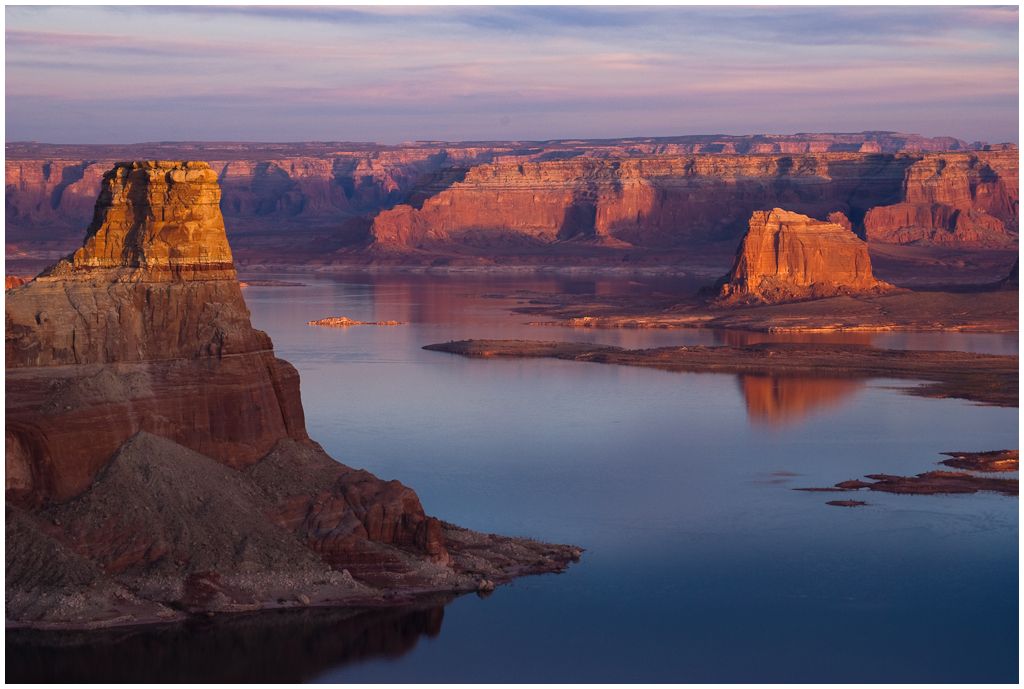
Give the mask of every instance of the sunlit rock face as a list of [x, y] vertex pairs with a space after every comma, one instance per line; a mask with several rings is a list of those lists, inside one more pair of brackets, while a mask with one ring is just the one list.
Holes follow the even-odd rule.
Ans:
[[194, 279], [234, 279], [233, 263], [220, 209], [221, 196], [216, 173], [204, 162], [144, 161], [118, 164], [104, 176], [92, 223], [87, 230], [85, 244], [66, 259], [58, 263], [46, 274], [72, 276], [94, 269], [136, 269], [144, 273], [139, 277], [150, 280], [188, 277]]
[[868, 241], [890, 243], [954, 244], [984, 246], [1004, 246], [1015, 241], [1018, 228], [1019, 182], [1017, 150], [975, 153], [948, 153], [927, 155], [906, 170], [902, 202], [873, 208], [865, 216], [864, 225]]
[[846, 294], [878, 292], [890, 287], [873, 277], [867, 245], [847, 228], [835, 223], [822, 221], [775, 207], [772, 211], [756, 211], [750, 218], [749, 229], [741, 244], [733, 267], [720, 288], [719, 298], [722, 303], [750, 301], [773, 303]]
[[235, 272], [219, 208], [220, 194], [215, 175], [205, 163], [148, 161], [119, 164], [107, 173], [83, 246], [28, 284], [6, 294], [7, 423], [8, 496], [30, 502], [67, 499], [88, 487], [99, 469], [123, 442], [140, 430], [164, 436], [234, 467], [248, 464], [266, 454], [280, 438], [306, 439], [296, 371], [274, 356], [268, 336], [252, 327]]

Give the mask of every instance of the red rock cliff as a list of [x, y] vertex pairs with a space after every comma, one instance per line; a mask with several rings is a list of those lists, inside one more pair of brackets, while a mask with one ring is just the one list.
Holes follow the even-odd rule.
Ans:
[[[234, 269], [219, 207], [220, 194], [215, 175], [206, 163], [147, 162], [116, 165], [106, 176], [84, 246], [26, 285], [8, 293], [6, 308], [7, 406], [7, 491], [20, 503], [67, 499], [83, 491], [116, 448], [140, 430], [162, 435], [233, 466], [243, 466], [268, 453], [280, 438], [306, 439], [296, 373], [290, 365], [274, 357], [269, 338], [251, 326]], [[225, 414], [225, 410], [239, 405], [253, 409], [251, 414]], [[201, 366], [204, 375], [190, 375]]]
[[791, 155], [684, 155], [618, 159], [585, 157], [539, 162], [510, 162], [503, 160], [470, 168], [463, 180], [426, 199], [419, 208], [406, 204], [378, 214], [370, 231], [376, 244], [390, 248], [427, 248], [448, 242], [484, 244], [510, 238], [535, 243], [581, 238], [607, 238], [643, 247], [665, 247], [740, 237], [752, 210], [783, 203], [797, 210], [821, 216], [837, 210], [859, 218], [869, 207], [896, 199], [905, 168], [913, 162], [911, 158], [837, 153]]
[[412, 592], [476, 590], [482, 577], [500, 583], [520, 574], [559, 570], [580, 553], [573, 548], [473, 533], [428, 517], [411, 488], [335, 462], [306, 435], [296, 369], [275, 356], [268, 336], [252, 327], [236, 276], [219, 209], [220, 193], [215, 174], [206, 163], [146, 161], [117, 164], [107, 175], [83, 246], [32, 281], [6, 292], [6, 383], [7, 615], [9, 623], [60, 627], [131, 624], [180, 617], [178, 610], [244, 610], [310, 603], [369, 604]]
[[536, 249], [566, 238], [592, 238], [604, 243], [658, 249], [741, 236], [751, 211], [780, 205], [816, 217], [842, 211], [861, 235], [867, 223], [873, 241], [1005, 245], [1016, 228], [1017, 169], [1015, 148], [969, 151], [969, 144], [949, 137], [928, 138], [890, 132], [865, 132], [853, 134], [820, 134], [646, 138], [601, 141], [571, 140], [536, 142], [416, 143], [393, 147], [350, 143], [294, 144], [152, 144], [124, 147], [9, 144], [6, 177], [8, 254], [51, 257], [75, 247], [106, 169], [121, 155], [161, 157], [201, 155], [210, 162], [223, 192], [221, 210], [232, 222], [231, 239], [245, 261], [281, 260], [294, 263], [330, 261], [334, 250], [354, 251], [372, 238], [380, 248], [446, 253], [447, 245], [468, 245], [482, 256]]
[[1018, 151], [1010, 150], [972, 153], [948, 153], [927, 155], [907, 169], [903, 186], [902, 203], [872, 208], [863, 220], [868, 241], [905, 244], [910, 243], [954, 244], [989, 246], [1004, 246], [1017, 239], [1019, 195]]

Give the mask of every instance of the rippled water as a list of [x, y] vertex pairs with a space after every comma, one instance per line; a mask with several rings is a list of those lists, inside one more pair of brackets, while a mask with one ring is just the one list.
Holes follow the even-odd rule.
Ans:
[[[524, 578], [484, 599], [470, 596], [413, 610], [334, 616], [265, 617], [183, 631], [142, 631], [94, 645], [93, 665], [112, 668], [125, 652], [153, 658], [140, 674], [178, 678], [261, 679], [269, 662], [288, 678], [327, 681], [832, 681], [1015, 681], [1017, 676], [1017, 499], [996, 495], [934, 496], [867, 495], [868, 508], [850, 509], [825, 506], [834, 495], [793, 491], [878, 472], [910, 474], [937, 468], [938, 452], [1017, 447], [1017, 410], [902, 395], [906, 381], [780, 380], [762, 376], [692, 374], [549, 360], [472, 360], [419, 349], [427, 343], [471, 337], [587, 340], [632, 347], [735, 341], [748, 336], [703, 331], [585, 330], [525, 325], [534, 318], [511, 313], [517, 290], [644, 290], [644, 285], [610, 281], [478, 281], [438, 278], [299, 278], [305, 287], [248, 287], [245, 293], [255, 325], [270, 332], [279, 355], [298, 366], [309, 433], [339, 460], [415, 487], [429, 513], [467, 527], [580, 545], [587, 553], [564, 574]], [[1016, 336], [943, 334], [858, 334], [850, 340], [880, 346], [1016, 353]], [[338, 314], [361, 320], [401, 320], [398, 327], [311, 328], [305, 321]], [[35, 662], [74, 666], [68, 655], [49, 653]], [[245, 658], [258, 658], [247, 675]]]

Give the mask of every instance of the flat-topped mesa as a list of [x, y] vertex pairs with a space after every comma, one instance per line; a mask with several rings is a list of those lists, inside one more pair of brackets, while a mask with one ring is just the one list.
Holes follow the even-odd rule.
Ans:
[[741, 244], [733, 267], [720, 286], [719, 301], [723, 303], [754, 302], [774, 303], [858, 293], [872, 293], [888, 289], [892, 286], [874, 278], [867, 244], [846, 227], [835, 222], [826, 222], [778, 208], [768, 211], [756, 211], [751, 216], [748, 231]]
[[220, 208], [221, 193], [216, 174], [207, 163], [194, 161], [136, 161], [118, 163], [104, 175], [92, 222], [88, 228], [83, 246], [47, 271], [44, 275], [65, 278], [100, 269], [129, 269], [123, 279], [151, 281], [174, 280], [235, 279], [233, 261]]

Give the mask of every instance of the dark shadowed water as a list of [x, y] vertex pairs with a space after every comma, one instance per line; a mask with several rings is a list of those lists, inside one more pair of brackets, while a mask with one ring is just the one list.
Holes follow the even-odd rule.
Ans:
[[[405, 611], [255, 616], [221, 624], [126, 633], [58, 650], [27, 642], [15, 667], [33, 676], [59, 679], [91, 665], [92, 679], [389, 681], [918, 682], [1014, 682], [1017, 678], [1018, 614], [1018, 500], [997, 495], [921, 496], [866, 494], [867, 507], [854, 509], [826, 506], [836, 495], [793, 491], [875, 473], [913, 474], [936, 468], [942, 451], [1017, 448], [1018, 411], [904, 395], [905, 381], [779, 380], [761, 376], [690, 374], [550, 360], [472, 360], [419, 349], [425, 344], [469, 337], [587, 340], [631, 347], [726, 342], [758, 337], [707, 331], [579, 330], [524, 325], [531, 317], [510, 314], [515, 290], [643, 290], [646, 286], [616, 281], [478, 281], [437, 278], [293, 278], [306, 287], [248, 287], [245, 292], [255, 325], [271, 333], [279, 356], [298, 366], [309, 433], [339, 460], [415, 487], [429, 513], [470, 528], [576, 544], [587, 551], [565, 574], [523, 578], [485, 598], [469, 596]], [[1017, 353], [1016, 336], [943, 334], [858, 335], [847, 340], [879, 346]], [[404, 320], [398, 327], [313, 328], [303, 325], [310, 319], [341, 315], [360, 320]], [[127, 655], [139, 659], [130, 674], [117, 663]]]

